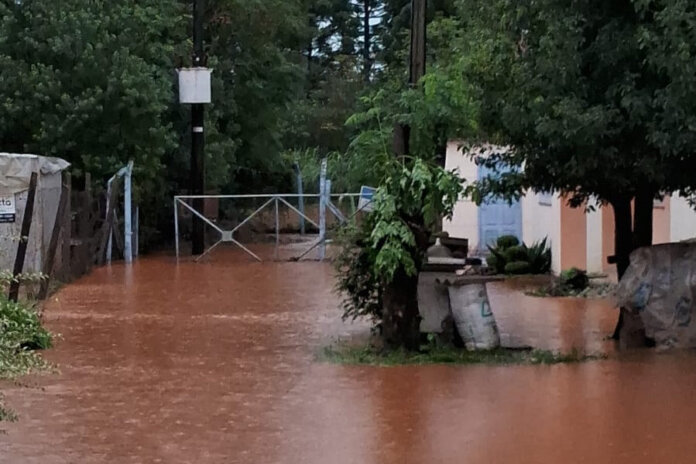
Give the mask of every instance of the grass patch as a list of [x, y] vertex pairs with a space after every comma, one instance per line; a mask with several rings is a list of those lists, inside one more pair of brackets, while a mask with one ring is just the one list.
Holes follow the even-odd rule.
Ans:
[[603, 281], [602, 283], [592, 283], [586, 288], [582, 290], [577, 290], [557, 285], [552, 285], [524, 292], [526, 295], [536, 297], [563, 297], [586, 298], [605, 298], [611, 296], [617, 285]]
[[482, 364], [491, 365], [547, 365], [563, 363], [578, 363], [592, 360], [605, 359], [606, 355], [587, 354], [576, 350], [565, 353], [534, 349], [514, 349], [500, 348], [495, 350], [470, 352], [463, 349], [452, 347], [429, 347], [416, 352], [399, 349], [385, 349], [373, 345], [361, 346], [351, 346], [338, 343], [324, 348], [318, 356], [321, 361], [339, 364], [380, 366], [425, 365], [433, 364], [448, 365]]
[[[52, 337], [42, 326], [35, 306], [22, 302], [17, 303], [10, 301], [4, 296], [0, 296], [0, 380], [13, 380], [21, 376], [34, 372], [45, 371], [51, 367], [36, 351], [51, 347]], [[7, 420], [16, 420], [16, 415], [4, 405], [3, 398], [0, 394], [0, 421]]]

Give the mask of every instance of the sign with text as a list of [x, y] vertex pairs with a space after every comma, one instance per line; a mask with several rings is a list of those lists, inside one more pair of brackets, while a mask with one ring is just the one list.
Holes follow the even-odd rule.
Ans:
[[362, 186], [360, 192], [359, 202], [358, 206], [358, 210], [361, 211], [369, 212], [373, 211], [373, 200], [376, 189], [372, 187]]
[[16, 218], [15, 198], [13, 194], [9, 195], [0, 195], [0, 223], [14, 223]]

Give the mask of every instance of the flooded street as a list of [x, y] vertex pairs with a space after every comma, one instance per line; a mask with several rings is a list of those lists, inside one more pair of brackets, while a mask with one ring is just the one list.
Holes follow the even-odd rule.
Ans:
[[[0, 437], [0, 462], [17, 464], [158, 463], [353, 463], [358, 464], [449, 463], [692, 463], [696, 448], [690, 429], [696, 418], [696, 357], [690, 354], [664, 355], [645, 353], [596, 362], [548, 366], [417, 366], [386, 368], [329, 365], [316, 360], [316, 351], [336, 338], [365, 333], [366, 325], [342, 324], [330, 265], [319, 263], [252, 263], [231, 259], [231, 252], [221, 251], [212, 262], [198, 264], [161, 257], [141, 259], [131, 269], [121, 264], [95, 270], [92, 274], [62, 289], [45, 308], [46, 326], [62, 336], [45, 356], [59, 365], [61, 374], [33, 379], [41, 388], [2, 387], [9, 403], [19, 414], [20, 422], [1, 426], [8, 432]], [[599, 352], [613, 351], [604, 337], [611, 332], [617, 312], [601, 300], [566, 300], [529, 298], [507, 284], [490, 285], [491, 303], [504, 338], [542, 348]]]

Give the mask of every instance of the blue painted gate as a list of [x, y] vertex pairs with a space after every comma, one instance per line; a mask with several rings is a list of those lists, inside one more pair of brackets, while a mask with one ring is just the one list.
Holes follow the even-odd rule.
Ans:
[[[522, 241], [522, 212], [521, 205], [519, 201], [509, 204], [506, 200], [496, 199], [482, 203], [479, 209], [479, 246], [482, 250], [486, 250], [487, 245], [494, 243], [497, 238], [503, 235], [513, 235]], [[491, 170], [479, 165], [478, 172], [479, 179], [483, 179], [491, 174]]]

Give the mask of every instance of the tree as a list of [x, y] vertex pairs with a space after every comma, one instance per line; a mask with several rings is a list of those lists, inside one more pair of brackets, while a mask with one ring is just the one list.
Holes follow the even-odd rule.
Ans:
[[0, 3], [0, 62], [3, 68], [3, 77], [0, 81], [0, 93], [3, 97], [0, 115], [0, 143], [5, 150], [63, 157], [72, 163], [77, 173], [88, 171], [99, 177], [110, 175], [131, 159], [135, 160], [137, 175], [146, 182], [155, 182], [163, 154], [174, 145], [176, 138], [167, 110], [174, 99], [173, 57], [178, 46], [183, 44], [184, 27], [182, 10], [178, 1], [98, 1], [86, 3], [76, 0], [45, 1], [44, 0]]
[[[430, 72], [423, 75], [425, 47], [422, 42], [412, 47], [412, 82], [389, 81], [370, 98], [362, 99], [368, 106], [348, 120], [350, 124], [363, 126], [351, 145], [362, 151], [374, 152], [375, 166], [385, 165], [385, 172], [376, 195], [374, 211], [361, 227], [344, 237], [344, 250], [338, 260], [339, 288], [349, 295], [344, 303], [345, 317], [369, 315], [376, 321], [386, 342], [391, 345], [415, 349], [419, 347], [418, 277], [430, 239], [441, 219], [450, 215], [462, 189], [462, 179], [436, 164], [438, 149], [449, 137], [468, 135], [475, 129], [475, 103], [471, 96], [469, 87], [461, 78], [460, 60], [449, 63], [435, 63]], [[402, 151], [395, 160], [387, 151], [393, 127], [407, 127], [408, 130], [397, 131], [393, 136]], [[414, 15], [414, 22], [422, 20], [418, 37], [424, 38], [425, 20], [424, 15]]]
[[[468, 79], [480, 83], [484, 100], [482, 120], [489, 134], [512, 147], [484, 161], [491, 167], [505, 165], [523, 167], [487, 180], [484, 187], [499, 193], [518, 195], [527, 189], [542, 191], [556, 190], [567, 197], [573, 206], [586, 206], [595, 201], [613, 206], [615, 222], [615, 249], [618, 274], [622, 276], [628, 265], [630, 252], [636, 247], [651, 244], [653, 198], [661, 194], [687, 188], [693, 182], [682, 173], [694, 165], [693, 148], [685, 144], [672, 144], [668, 138], [687, 128], [681, 140], [691, 140], [693, 129], [683, 125], [692, 118], [677, 110], [676, 121], [673, 113], [683, 99], [691, 103], [696, 93], [693, 82], [669, 60], [693, 57], [693, 45], [687, 45], [688, 31], [676, 19], [683, 13], [693, 19], [693, 7], [677, 1], [645, 2], [624, 0], [619, 2], [547, 0], [519, 2], [502, 0], [495, 2], [460, 2], [461, 18], [467, 18], [468, 39], [462, 44], [473, 59]], [[635, 215], [631, 213], [632, 201], [635, 205]]]
[[74, 179], [89, 171], [95, 180], [105, 180], [131, 159], [135, 162], [136, 198], [146, 191], [150, 201], [142, 202], [144, 217], [149, 225], [158, 212], [168, 186], [164, 177], [164, 157], [176, 147], [177, 137], [171, 117], [171, 108], [176, 100], [174, 57], [185, 45], [186, 23], [181, 3], [176, 0], [154, 0], [134, 1], [26, 0], [0, 3], [0, 65], [3, 69], [0, 81], [0, 145], [3, 150], [61, 157], [72, 162]]

